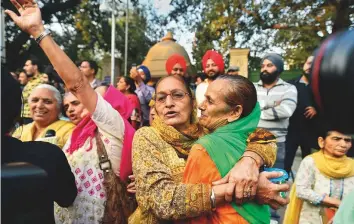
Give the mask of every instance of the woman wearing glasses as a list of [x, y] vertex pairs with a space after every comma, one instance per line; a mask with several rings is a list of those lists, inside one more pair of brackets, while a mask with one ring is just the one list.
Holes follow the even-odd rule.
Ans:
[[[156, 88], [155, 102], [156, 115], [152, 123], [152, 127], [143, 127], [137, 131], [133, 141], [133, 170], [137, 190], [136, 195], [139, 207], [129, 219], [129, 223], [159, 223], [168, 220], [177, 220], [204, 215], [211, 213], [215, 201], [217, 206], [226, 202], [225, 198], [226, 194], [233, 195], [236, 183], [229, 183], [213, 186], [209, 183], [186, 184], [182, 183], [186, 162], [190, 149], [197, 139], [208, 131], [195, 121], [196, 105], [190, 89], [181, 76], [166, 76], [158, 82]], [[250, 151], [246, 151], [244, 155], [250, 155], [240, 160], [235, 166], [229, 177], [229, 181], [236, 176], [245, 173], [249, 176], [255, 177], [258, 181], [258, 167], [253, 159], [257, 160], [258, 165], [266, 164], [271, 166], [275, 158], [264, 153], [263, 146], [250, 149], [258, 152], [263, 158]], [[262, 183], [268, 186], [258, 186], [259, 191], [263, 191], [263, 201], [267, 203], [285, 203], [274, 196], [279, 193], [271, 183], [263, 176]], [[240, 198], [249, 199], [250, 195], [242, 194]], [[242, 189], [248, 187], [239, 183], [238, 188]], [[275, 155], [275, 150], [270, 150], [270, 154]], [[257, 189], [257, 180], [254, 185], [253, 189]], [[272, 201], [267, 200], [270, 198], [277, 198]]]

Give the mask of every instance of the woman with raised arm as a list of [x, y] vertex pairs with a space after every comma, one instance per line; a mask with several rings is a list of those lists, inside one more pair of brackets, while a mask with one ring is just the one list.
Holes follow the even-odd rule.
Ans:
[[[75, 177], [76, 186], [78, 190], [78, 194], [73, 205], [66, 209], [56, 206], [55, 211], [56, 223], [100, 223], [108, 221], [121, 223], [125, 223], [129, 214], [126, 208], [126, 187], [124, 182], [131, 173], [131, 164], [125, 164], [131, 157], [131, 148], [125, 146], [131, 143], [134, 130], [126, 120], [132, 112], [132, 107], [128, 99], [121, 93], [113, 87], [109, 88], [102, 96], [94, 91], [87, 79], [70, 59], [52, 39], [49, 31], [45, 30], [42, 22], [40, 9], [34, 1], [26, 0], [22, 6], [15, 0], [10, 0], [19, 11], [20, 16], [9, 10], [5, 11], [21, 29], [31, 35], [43, 50], [71, 93], [73, 93], [84, 106], [88, 113], [78, 124], [68, 142], [63, 148]], [[120, 189], [118, 195], [116, 189]]]

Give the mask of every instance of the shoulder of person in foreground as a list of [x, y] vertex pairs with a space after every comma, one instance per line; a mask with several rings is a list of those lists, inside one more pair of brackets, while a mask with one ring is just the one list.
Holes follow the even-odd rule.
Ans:
[[354, 223], [354, 190], [353, 190], [344, 198], [339, 207], [339, 209], [336, 213], [334, 219], [333, 224], [337, 224]]
[[76, 197], [77, 193], [74, 176], [71, 170], [65, 155], [60, 148], [55, 145], [49, 143], [32, 141], [30, 142], [22, 142], [16, 139], [12, 138], [8, 140], [7, 150], [12, 150], [11, 154], [8, 157], [7, 162], [27, 162], [39, 167], [43, 169], [47, 172], [48, 178], [48, 182], [50, 185], [49, 192], [55, 202], [56, 201], [61, 207], [67, 207], [71, 205], [74, 201]]
[[276, 158], [277, 151], [276, 138], [271, 132], [263, 128], [257, 128], [254, 132], [250, 134], [247, 140], [247, 146], [246, 151], [250, 151], [254, 152], [259, 155], [263, 159], [264, 163], [267, 167], [271, 167], [274, 165]]

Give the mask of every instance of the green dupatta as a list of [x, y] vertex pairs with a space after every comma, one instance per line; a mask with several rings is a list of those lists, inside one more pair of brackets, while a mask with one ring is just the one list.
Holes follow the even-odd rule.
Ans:
[[[213, 133], [204, 136], [197, 141], [196, 144], [201, 144], [207, 151], [217, 168], [223, 178], [234, 166], [243, 154], [245, 151], [248, 137], [256, 128], [260, 119], [260, 115], [261, 111], [258, 102], [252, 112], [248, 116], [216, 129]], [[270, 223], [270, 216], [269, 207], [266, 205], [261, 205], [251, 202], [246, 203], [237, 206], [235, 202], [231, 202], [233, 208], [246, 220], [251, 224], [266, 224]]]

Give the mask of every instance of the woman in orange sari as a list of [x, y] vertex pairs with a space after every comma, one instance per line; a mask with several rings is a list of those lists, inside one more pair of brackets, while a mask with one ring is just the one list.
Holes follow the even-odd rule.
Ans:
[[[227, 175], [238, 160], [242, 158], [246, 148], [247, 140], [250, 134], [256, 130], [260, 117], [260, 108], [257, 102], [257, 96], [256, 91], [252, 83], [247, 79], [241, 76], [220, 76], [213, 82], [209, 86], [205, 95], [206, 99], [199, 107], [201, 111], [201, 116], [199, 122], [201, 125], [211, 131], [211, 133], [200, 138], [192, 148], [188, 158], [184, 174], [183, 182], [189, 184], [206, 183], [211, 183], [218, 180]], [[228, 223], [243, 224], [247, 223], [256, 224], [265, 224], [270, 223], [270, 214], [268, 205], [259, 205], [253, 202], [244, 203], [240, 206], [233, 202], [230, 204], [224, 204], [216, 207], [216, 203], [212, 203], [212, 208], [214, 212], [210, 214], [190, 219], [188, 223]], [[258, 144], [266, 150], [273, 150], [277, 147], [275, 137], [267, 132], [261, 130], [254, 133], [261, 137], [270, 144]], [[245, 199], [251, 195], [252, 189], [250, 187], [243, 192]], [[249, 139], [257, 139], [257, 135]]]

